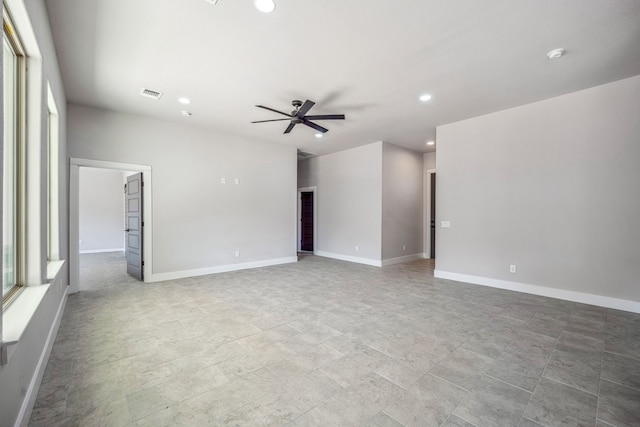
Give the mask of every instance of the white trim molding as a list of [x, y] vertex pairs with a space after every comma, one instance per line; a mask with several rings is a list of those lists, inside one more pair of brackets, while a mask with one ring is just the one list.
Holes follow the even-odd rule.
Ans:
[[46, 296], [50, 288], [50, 284], [41, 284], [43, 285], [24, 286], [17, 297], [8, 307], [4, 309], [2, 314], [3, 322], [2, 338], [0, 341], [0, 364], [4, 365], [8, 364], [16, 349], [16, 345], [19, 343], [42, 301]]
[[68, 287], [67, 287], [64, 295], [61, 300], [53, 322], [50, 328], [45, 345], [27, 390], [15, 424], [15, 426], [27, 426], [33, 410], [50, 355], [56, 338], [67, 301]]
[[144, 257], [144, 271], [143, 276], [145, 282], [150, 282], [153, 275], [153, 235], [152, 170], [151, 166], [89, 159], [70, 158], [69, 163], [69, 279], [69, 293], [75, 293], [79, 291], [79, 202], [79, 167], [88, 167], [136, 172], [142, 172], [144, 185], [143, 192], [144, 232], [143, 243]]
[[98, 253], [119, 252], [124, 252], [125, 248], [123, 247], [121, 248], [101, 249], [81, 250], [78, 252], [81, 254], [90, 254]]
[[150, 282], [157, 282], [199, 276], [249, 269], [297, 262], [298, 260], [297, 256], [289, 257], [273, 259], [243, 263], [223, 265], [219, 266], [171, 272], [163, 273], [156, 273], [152, 274], [149, 280], [144, 280]]
[[351, 262], [373, 266], [378, 267], [382, 267], [382, 261], [365, 258], [355, 257], [347, 255], [340, 254], [322, 251], [316, 251], [315, 254], [319, 256]]
[[462, 274], [444, 271], [435, 269], [434, 273], [434, 277], [496, 288], [509, 290], [564, 300], [593, 305], [636, 313], [640, 313], [640, 302], [609, 297], [587, 293], [522, 283], [471, 275]]
[[425, 258], [423, 253], [417, 253], [415, 254], [407, 255], [405, 256], [387, 259], [382, 260], [382, 266], [386, 266], [396, 264], [412, 261]]

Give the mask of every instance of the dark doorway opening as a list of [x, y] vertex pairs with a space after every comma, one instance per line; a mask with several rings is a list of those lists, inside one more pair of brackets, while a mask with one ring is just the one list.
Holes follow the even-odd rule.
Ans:
[[314, 192], [301, 192], [301, 234], [300, 251], [313, 252], [314, 250]]
[[431, 173], [430, 176], [430, 247], [431, 251], [430, 256], [431, 260], [436, 258], [436, 173]]

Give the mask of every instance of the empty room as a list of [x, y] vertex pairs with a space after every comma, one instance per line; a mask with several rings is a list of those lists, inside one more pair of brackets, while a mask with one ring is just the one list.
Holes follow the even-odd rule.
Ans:
[[244, 0], [3, 0], [2, 219], [3, 302], [0, 313], [0, 426], [428, 426], [607, 427], [640, 426], [640, 3], [636, 0], [488, 0], [484, 1]]

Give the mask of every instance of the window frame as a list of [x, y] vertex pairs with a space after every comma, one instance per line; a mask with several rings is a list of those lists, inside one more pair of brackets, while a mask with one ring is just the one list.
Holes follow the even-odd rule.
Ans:
[[[3, 7], [3, 44], [5, 40], [11, 49], [16, 61], [15, 78], [15, 116], [13, 120], [15, 128], [14, 137], [14, 154], [15, 161], [14, 165], [15, 193], [13, 200], [15, 205], [13, 211], [15, 218], [14, 245], [14, 267], [15, 273], [13, 286], [5, 293], [3, 283], [2, 308], [7, 307], [20, 293], [24, 286], [25, 270], [24, 256], [25, 230], [25, 205], [24, 194], [26, 161], [25, 150], [26, 108], [26, 63], [27, 59], [21, 39], [17, 33], [10, 15], [5, 7]], [[3, 195], [3, 213], [5, 208]], [[4, 162], [4, 146], [3, 148], [3, 164]], [[3, 268], [5, 254], [3, 252]], [[3, 91], [3, 97], [7, 95]]]
[[59, 130], [59, 115], [58, 111], [50, 84], [47, 84], [47, 135], [46, 152], [47, 174], [46, 172], [47, 211], [46, 254], [48, 263], [60, 260], [59, 235]]

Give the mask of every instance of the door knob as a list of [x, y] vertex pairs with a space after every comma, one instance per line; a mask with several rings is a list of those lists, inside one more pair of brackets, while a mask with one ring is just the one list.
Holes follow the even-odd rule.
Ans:
[[130, 230], [132, 229], [128, 228], [124, 230], [127, 232], [132, 231]]

